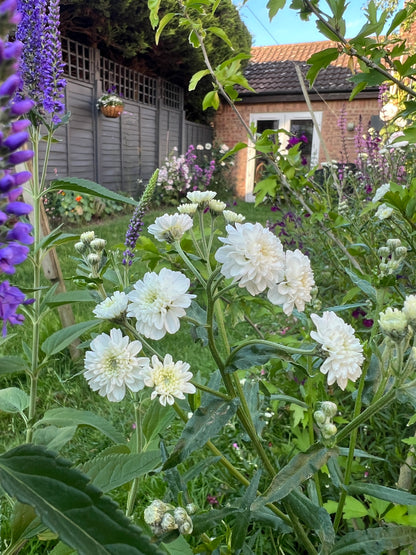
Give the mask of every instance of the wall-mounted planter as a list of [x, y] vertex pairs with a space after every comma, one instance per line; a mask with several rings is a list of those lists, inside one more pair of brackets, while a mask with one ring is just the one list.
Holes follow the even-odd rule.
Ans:
[[124, 109], [124, 105], [108, 105], [106, 106], [101, 106], [100, 109], [104, 116], [110, 118], [119, 118], [122, 113]]

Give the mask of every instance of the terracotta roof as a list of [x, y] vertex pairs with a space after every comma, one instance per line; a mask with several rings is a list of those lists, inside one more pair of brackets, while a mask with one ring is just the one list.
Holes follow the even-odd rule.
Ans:
[[[291, 60], [298, 61], [306, 61], [314, 54], [328, 48], [337, 47], [338, 44], [333, 41], [328, 40], [324, 41], [290, 44], [276, 45], [261, 47], [252, 47], [251, 52], [251, 63], [265, 63]], [[347, 68], [349, 59], [347, 55], [343, 54], [331, 65]]]
[[[315, 42], [269, 46], [263, 47], [253, 47], [251, 51], [252, 57], [245, 71], [245, 76], [250, 84], [257, 94], [275, 95], [282, 94], [301, 94], [301, 89], [295, 69], [295, 63], [300, 67], [304, 78], [310, 66], [305, 62], [315, 53], [331, 47], [335, 47], [336, 43], [332, 41], [319, 41]], [[348, 94], [352, 91], [354, 85], [349, 79], [351, 72], [348, 66], [349, 56], [343, 55], [326, 68], [320, 71], [312, 89], [321, 93], [342, 92]], [[244, 89], [239, 89], [241, 97], [253, 96], [253, 94]], [[305, 81], [309, 91], [309, 83]]]

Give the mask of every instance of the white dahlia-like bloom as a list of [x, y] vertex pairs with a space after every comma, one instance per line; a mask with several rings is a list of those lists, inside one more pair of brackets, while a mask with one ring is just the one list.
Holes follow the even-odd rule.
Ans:
[[272, 286], [269, 290], [267, 295], [269, 300], [274, 304], [282, 306], [283, 310], [286, 315], [292, 314], [294, 307], [300, 312], [304, 311], [306, 303], [311, 301], [311, 291], [315, 284], [309, 258], [297, 249], [294, 251], [286, 251], [285, 256], [285, 275], [283, 281]]
[[312, 331], [310, 334], [313, 339], [322, 345], [322, 349], [329, 355], [321, 366], [320, 370], [323, 374], [327, 374], [328, 386], [336, 382], [343, 391], [347, 387], [348, 380], [355, 381], [359, 378], [362, 372], [361, 367], [364, 359], [362, 346], [354, 334], [354, 330], [351, 325], [346, 323], [332, 311], [325, 311], [321, 318], [316, 314], [312, 314], [311, 318], [318, 331]]
[[187, 214], [191, 216], [193, 216], [196, 212], [198, 208], [198, 204], [196, 203], [186, 203], [178, 206], [177, 209], [180, 214]]
[[123, 292], [116, 291], [112, 296], [107, 298], [96, 306], [93, 310], [93, 312], [97, 318], [105, 319], [109, 319], [109, 320], [118, 318], [126, 311], [128, 303], [128, 296]]
[[90, 350], [86, 352], [84, 365], [85, 369], [84, 375], [93, 391], [97, 391], [102, 397], [107, 396], [108, 400], [114, 402], [120, 401], [124, 398], [127, 388], [134, 393], [144, 388], [143, 372], [149, 368], [149, 358], [135, 356], [143, 349], [140, 341], [130, 341], [129, 337], [123, 335], [119, 329], [112, 329], [109, 335], [105, 333], [100, 334], [91, 341]]
[[383, 220], [389, 218], [392, 214], [394, 209], [390, 207], [385, 204], [381, 204], [378, 208], [375, 214], [375, 215], [379, 220]]
[[213, 213], [215, 213], [219, 214], [223, 212], [226, 206], [226, 203], [222, 201], [215, 199], [212, 200], [208, 202], [209, 208]]
[[156, 355], [152, 356], [150, 367], [147, 368], [144, 374], [144, 382], [146, 386], [155, 388], [150, 396], [153, 401], [158, 395], [161, 405], [166, 406], [166, 403], [173, 406], [175, 398], [182, 399], [186, 398], [184, 393], [196, 393], [196, 387], [188, 381], [192, 379], [193, 375], [189, 370], [190, 366], [188, 363], [181, 361], [174, 362], [170, 354], [166, 354], [162, 363]]
[[385, 122], [392, 120], [397, 114], [399, 110], [398, 106], [396, 106], [393, 102], [389, 102], [383, 106], [380, 111], [379, 116], [382, 121]]
[[191, 203], [197, 203], [198, 205], [203, 203], [207, 203], [213, 199], [216, 195], [217, 193], [213, 191], [192, 191], [187, 193], [187, 195], [188, 201], [189, 199]]
[[219, 248], [215, 255], [215, 259], [222, 265], [221, 272], [226, 278], [230, 278], [241, 287], [245, 287], [251, 295], [255, 295], [283, 280], [284, 272], [284, 256], [283, 247], [279, 239], [271, 232], [259, 223], [254, 224], [250, 223], [240, 224], [236, 222], [235, 226], [227, 224], [226, 229], [228, 236], [224, 238], [218, 238], [226, 245]]
[[390, 191], [390, 183], [385, 183], [378, 188], [372, 200], [372, 202], [377, 202], [383, 198], [386, 193]]
[[147, 338], [158, 340], [167, 334], [174, 334], [180, 329], [180, 318], [186, 315], [185, 309], [189, 307], [195, 295], [187, 293], [191, 282], [183, 273], [164, 268], [158, 274], [151, 272], [146, 273], [143, 278], [134, 284], [134, 289], [128, 295], [130, 301], [127, 310], [127, 315], [136, 318], [136, 329]]
[[187, 214], [180, 214], [176, 213], [171, 215], [165, 214], [155, 219], [155, 223], [150, 225], [148, 228], [149, 233], [155, 236], [158, 241], [171, 243], [180, 240], [186, 231], [190, 229], [193, 225], [193, 219]]
[[236, 223], [236, 222], [241, 223], [243, 223], [245, 219], [245, 216], [241, 214], [228, 210], [223, 210], [223, 215], [225, 219], [227, 224]]

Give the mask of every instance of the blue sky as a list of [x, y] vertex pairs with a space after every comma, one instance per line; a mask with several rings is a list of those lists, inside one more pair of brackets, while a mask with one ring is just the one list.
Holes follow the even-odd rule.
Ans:
[[[269, 21], [267, 7], [267, 0], [248, 0], [244, 6], [241, 0], [235, 0], [234, 2], [240, 9], [240, 14], [242, 19], [253, 36], [253, 46], [265, 46], [275, 44], [285, 44], [323, 40], [327, 40], [318, 31], [312, 18], [307, 22], [301, 21], [296, 12], [288, 7], [292, 0], [286, 0], [286, 7], [278, 12], [272, 22]], [[365, 0], [350, 0], [344, 17], [347, 23], [347, 29], [346, 36], [354, 36], [361, 28], [365, 21], [365, 17], [362, 6], [366, 4]], [[325, 2], [321, 2], [322, 8], [325, 12]]]

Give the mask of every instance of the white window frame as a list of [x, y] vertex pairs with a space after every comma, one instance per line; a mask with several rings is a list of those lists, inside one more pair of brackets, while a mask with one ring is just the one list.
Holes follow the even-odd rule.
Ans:
[[[250, 126], [260, 121], [269, 120], [279, 120], [279, 129], [284, 129], [290, 132], [290, 124], [291, 120], [312, 120], [310, 112], [264, 112], [260, 113], [250, 113]], [[254, 202], [255, 198], [253, 194], [254, 185], [255, 163], [255, 157], [256, 153], [253, 142], [249, 139], [248, 143], [247, 154], [246, 177], [246, 185], [245, 200], [248, 202]], [[319, 158], [320, 141], [318, 133], [314, 124], [312, 140], [311, 159], [311, 166], [317, 165]], [[285, 148], [289, 137], [282, 132], [279, 136], [279, 140], [282, 146], [281, 150], [285, 153]], [[314, 116], [319, 128], [322, 129], [322, 111], [315, 111]]]

